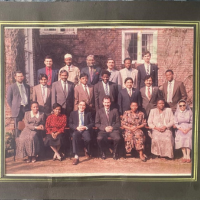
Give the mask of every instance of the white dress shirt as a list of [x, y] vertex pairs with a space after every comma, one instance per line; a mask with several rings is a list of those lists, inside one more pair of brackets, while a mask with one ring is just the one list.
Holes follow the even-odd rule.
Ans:
[[63, 90], [64, 92], [64, 87], [65, 83], [66, 83], [66, 91], [68, 94], [68, 82], [66, 81], [64, 84], [64, 81], [62, 79], [61, 82]]
[[130, 88], [126, 88], [129, 95], [129, 91], [131, 94], [132, 97], [132, 88], [128, 89]]
[[[169, 91], [170, 86], [168, 85], [170, 85], [168, 80], [167, 93], [167, 102], [172, 102], [172, 99], [171, 99], [170, 100]], [[173, 79], [171, 82], [171, 98], [173, 97], [174, 81]]]
[[[25, 106], [26, 105], [28, 104], [27, 100], [27, 96], [24, 84], [22, 83], [18, 83], [17, 81], [17, 85], [19, 89], [21, 98], [21, 105]], [[24, 95], [24, 100], [22, 97], [22, 92]]]
[[148, 98], [149, 98], [148, 95], [148, 88], [150, 88], [150, 95], [152, 95], [152, 90], [153, 90], [152, 86], [148, 87], [146, 85], [146, 89], [145, 93], [147, 97]]
[[104, 91], [106, 91], [106, 85], [107, 85], [108, 96], [110, 93], [109, 82], [106, 84], [102, 81], [103, 85]]
[[[83, 88], [84, 92], [86, 88], [89, 96], [90, 96], [90, 93], [88, 85], [81, 84]], [[86, 86], [86, 87], [85, 88], [85, 86]]]
[[[144, 64], [146, 72], [147, 75], [147, 71], [150, 76], [150, 72], [151, 66], [149, 62], [149, 64], [145, 63]], [[149, 70], [149, 71], [148, 72], [148, 70]]]
[[[41, 84], [42, 97], [44, 101], [44, 103], [46, 103], [47, 95], [47, 85], [44, 86]], [[44, 89], [45, 98], [43, 98], [43, 87]]]

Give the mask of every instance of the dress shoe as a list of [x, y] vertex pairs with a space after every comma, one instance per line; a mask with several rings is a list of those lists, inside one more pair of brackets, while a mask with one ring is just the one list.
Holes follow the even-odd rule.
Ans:
[[113, 159], [116, 160], [118, 159], [118, 157], [116, 153], [113, 153]]
[[101, 156], [101, 159], [105, 160], [106, 158], [106, 156], [104, 152], [103, 152]]
[[62, 161], [62, 157], [61, 157], [57, 159], [60, 161]]
[[73, 165], [77, 165], [79, 163], [79, 159], [75, 158], [74, 157], [73, 164]]
[[90, 159], [90, 154], [86, 151], [85, 150], [85, 155], [87, 159]]

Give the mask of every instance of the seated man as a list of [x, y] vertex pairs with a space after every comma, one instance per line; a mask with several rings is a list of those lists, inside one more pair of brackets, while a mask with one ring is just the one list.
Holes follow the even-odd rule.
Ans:
[[108, 137], [110, 137], [114, 140], [113, 159], [116, 160], [117, 158], [117, 151], [120, 140], [120, 134], [119, 130], [120, 126], [120, 120], [119, 115], [117, 109], [114, 109], [110, 108], [111, 102], [111, 97], [107, 95], [103, 98], [103, 105], [104, 107], [98, 110], [96, 114], [95, 126], [101, 131], [98, 132], [97, 141], [101, 151], [101, 157], [102, 159], [106, 159], [105, 150], [105, 142], [107, 141]]
[[79, 143], [78, 145], [78, 140], [82, 137], [84, 141], [85, 147], [85, 149], [84, 147], [86, 157], [89, 158], [91, 154], [90, 153], [90, 131], [94, 125], [94, 121], [90, 112], [85, 112], [86, 106], [86, 102], [84, 101], [80, 101], [78, 105], [78, 110], [76, 111], [71, 112], [69, 120], [69, 127], [73, 130], [72, 139], [73, 152], [75, 155], [73, 162], [73, 165], [77, 165], [79, 162], [78, 151]]

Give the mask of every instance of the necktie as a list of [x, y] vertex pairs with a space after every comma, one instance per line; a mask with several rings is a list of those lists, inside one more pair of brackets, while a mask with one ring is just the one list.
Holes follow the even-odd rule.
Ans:
[[64, 92], [66, 98], [67, 96], [67, 91], [66, 82], [64, 82]]
[[108, 120], [109, 122], [109, 109], [108, 111], [107, 109], [106, 114]]
[[48, 81], [47, 84], [50, 85], [51, 84], [50, 75], [50, 69], [48, 67], [47, 72]]
[[168, 98], [168, 102], [172, 102], [172, 83], [170, 82], [168, 82], [169, 86], [168, 96], [170, 96]]
[[92, 83], [93, 78], [92, 67], [89, 67], [90, 79]]
[[131, 89], [130, 90], [129, 88], [128, 93], [131, 98]]
[[43, 85], [42, 89], [43, 88], [42, 94], [44, 103], [46, 102], [45, 87]]
[[147, 90], [148, 98], [150, 101], [151, 97], [150, 87], [148, 87], [148, 92]]
[[84, 126], [84, 123], [83, 112], [80, 112], [80, 116], [81, 126]]
[[105, 88], [105, 94], [108, 95], [109, 95], [108, 91], [108, 87], [106, 83]]
[[147, 75], [149, 75], [149, 65], [147, 65]]
[[87, 89], [87, 85], [83, 85], [85, 86], [85, 91], [88, 101], [89, 99], [89, 95]]
[[26, 103], [26, 95], [23, 89], [23, 85], [21, 83], [20, 85], [20, 89], [21, 97], [21, 101], [22, 105], [24, 105], [25, 107]]

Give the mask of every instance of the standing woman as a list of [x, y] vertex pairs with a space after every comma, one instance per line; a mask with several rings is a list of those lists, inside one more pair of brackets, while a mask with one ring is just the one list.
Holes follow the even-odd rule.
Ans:
[[24, 117], [25, 127], [16, 141], [16, 157], [23, 158], [27, 156], [28, 156], [27, 163], [29, 163], [32, 161], [33, 163], [36, 162], [36, 156], [38, 155], [39, 151], [40, 144], [39, 141], [37, 134], [38, 134], [40, 130], [44, 130], [44, 113], [39, 112], [39, 106], [37, 102], [32, 102], [31, 105], [31, 111], [26, 112]]
[[190, 163], [191, 161], [190, 154], [192, 147], [192, 119], [193, 115], [189, 105], [187, 105], [186, 101], [182, 99], [183, 100], [180, 100], [177, 106], [177, 109], [175, 113], [174, 119], [174, 123], [177, 129], [175, 136], [175, 149], [179, 149], [181, 148], [183, 155], [182, 162], [185, 162]]
[[152, 137], [151, 152], [153, 154], [162, 157], [168, 157], [172, 159], [174, 157], [173, 150], [174, 139], [172, 134], [171, 127], [172, 127], [174, 123], [174, 119], [173, 114], [171, 108], [165, 108], [165, 101], [162, 99], [158, 99], [157, 102], [157, 108], [151, 109], [148, 121], [149, 128], [152, 129], [152, 134], [151, 139]]
[[60, 161], [62, 161], [62, 159], [59, 153], [59, 150], [61, 146], [63, 143], [63, 136], [65, 128], [67, 124], [67, 119], [66, 115], [62, 114], [61, 113], [62, 107], [60, 104], [56, 103], [54, 103], [53, 106], [53, 114], [52, 114], [47, 118], [45, 127], [47, 136], [46, 134], [45, 142], [44, 142], [46, 146], [50, 146], [51, 148], [54, 152], [53, 160], [54, 162], [57, 158]]
[[146, 121], [144, 118], [144, 113], [139, 111], [138, 110], [138, 103], [136, 102], [132, 102], [130, 106], [131, 110], [125, 111], [122, 118], [121, 123], [122, 126], [125, 130], [124, 136], [126, 152], [129, 153], [131, 152], [134, 147], [138, 152], [140, 157], [140, 159], [144, 162], [146, 162], [146, 154], [145, 156], [143, 152], [145, 147], [144, 145], [145, 143], [145, 136], [142, 130], [140, 129], [142, 128], [146, 125]]

